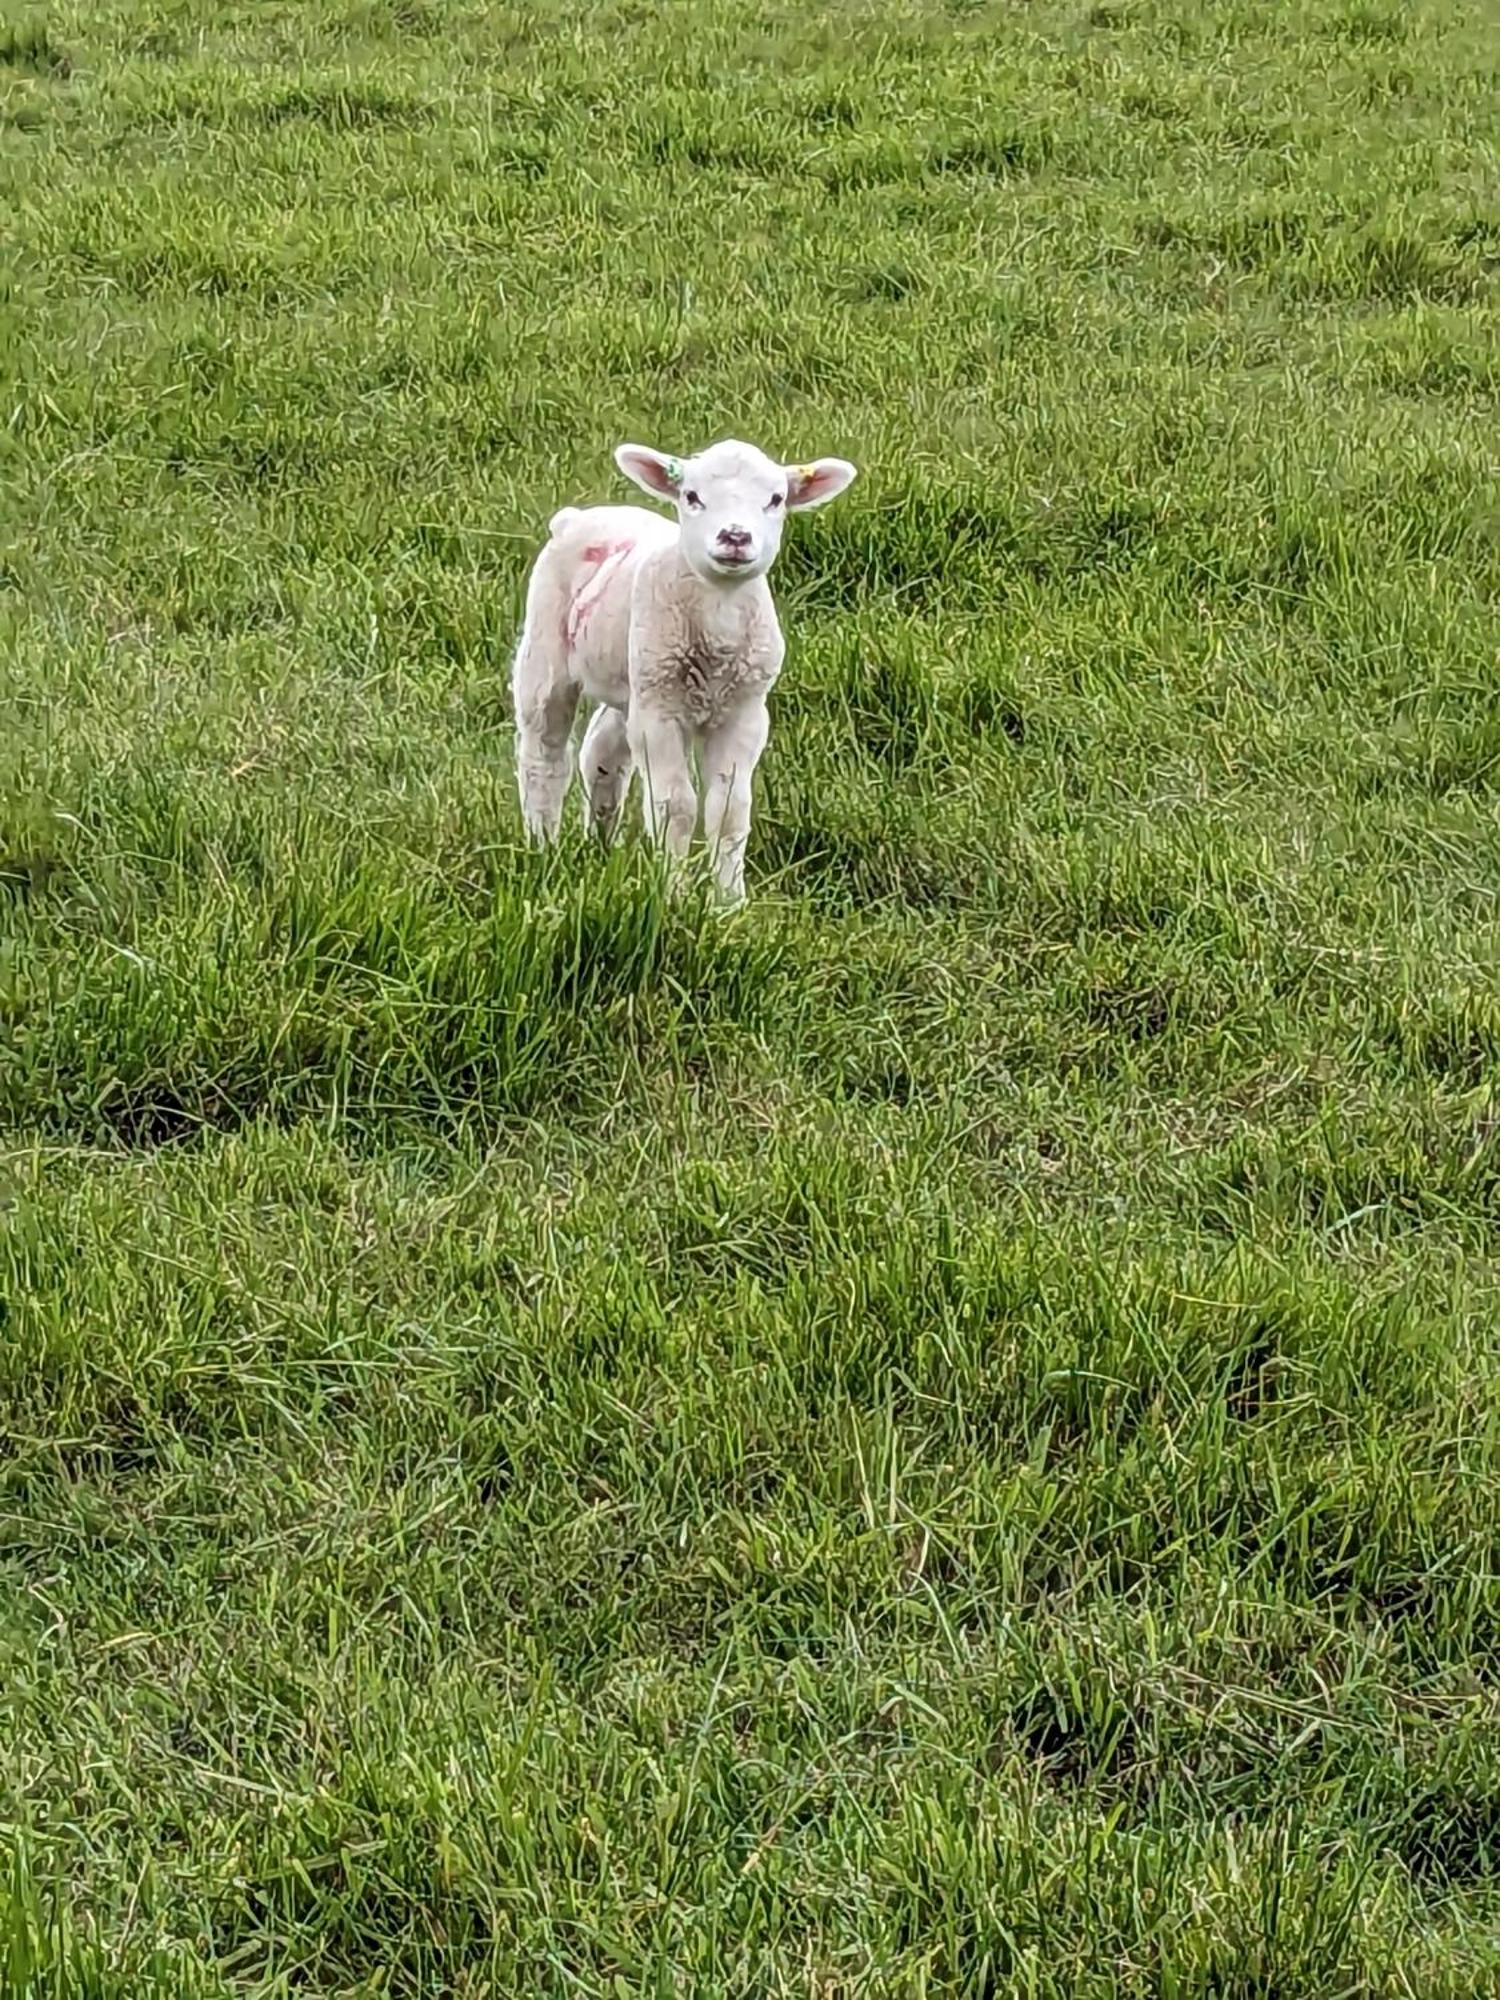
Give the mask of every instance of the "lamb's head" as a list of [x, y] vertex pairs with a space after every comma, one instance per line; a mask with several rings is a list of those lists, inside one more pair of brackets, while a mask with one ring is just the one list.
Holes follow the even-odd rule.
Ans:
[[782, 466], [751, 445], [729, 439], [715, 444], [693, 458], [681, 459], [641, 446], [624, 444], [614, 453], [620, 469], [646, 492], [675, 504], [679, 516], [681, 552], [692, 569], [705, 580], [730, 584], [766, 574], [777, 557], [786, 513], [821, 505], [843, 491], [855, 476], [855, 467], [841, 459], [827, 458], [796, 466]]

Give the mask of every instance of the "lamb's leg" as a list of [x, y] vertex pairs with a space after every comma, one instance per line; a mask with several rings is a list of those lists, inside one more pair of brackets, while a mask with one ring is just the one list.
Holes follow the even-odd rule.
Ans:
[[704, 833], [722, 896], [736, 904], [744, 897], [744, 865], [750, 825], [753, 775], [769, 736], [769, 716], [765, 703], [757, 701], [746, 705], [722, 725], [705, 733], [702, 749], [704, 784]]
[[587, 727], [580, 753], [580, 766], [586, 798], [586, 817], [591, 828], [606, 841], [612, 840], [618, 829], [621, 811], [629, 784], [632, 766], [627, 723], [623, 713], [604, 704], [597, 708]]
[[523, 816], [528, 833], [541, 842], [555, 840], [560, 830], [564, 802], [571, 776], [571, 732], [578, 701], [578, 689], [570, 677], [562, 643], [548, 641], [528, 625], [519, 645], [513, 669], [513, 691], [517, 733], [517, 775]]
[[646, 826], [651, 839], [662, 843], [675, 867], [687, 857], [697, 819], [697, 802], [682, 729], [674, 719], [655, 716], [634, 707], [628, 722], [628, 742], [634, 766], [642, 775]]

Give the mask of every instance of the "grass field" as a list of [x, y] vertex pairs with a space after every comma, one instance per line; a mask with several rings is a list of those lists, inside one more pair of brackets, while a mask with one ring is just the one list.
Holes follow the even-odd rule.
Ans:
[[[1499, 50], [1490, 0], [925, 0], [529, 0], [65, 0], [44, 12], [0, 0], [0, 1991], [10, 2000], [196, 2000], [232, 1995], [1288, 2000], [1500, 1994], [1500, 623]], [[609, 459], [622, 437], [683, 451], [724, 433], [861, 465], [849, 497], [791, 529], [777, 580], [789, 640], [740, 915], [667, 902], [645, 852], [526, 854], [512, 785], [508, 669], [527, 561], [556, 505], [627, 494]]]

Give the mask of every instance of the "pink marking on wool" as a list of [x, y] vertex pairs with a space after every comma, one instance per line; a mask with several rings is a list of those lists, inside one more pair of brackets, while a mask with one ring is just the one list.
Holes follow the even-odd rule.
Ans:
[[581, 568], [571, 591], [564, 620], [563, 636], [565, 646], [570, 652], [578, 645], [612, 578], [636, 544], [632, 538], [620, 541], [588, 544], [580, 553]]

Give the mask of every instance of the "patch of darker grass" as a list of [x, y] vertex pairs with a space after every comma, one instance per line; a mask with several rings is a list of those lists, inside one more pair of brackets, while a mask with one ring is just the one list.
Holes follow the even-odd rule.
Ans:
[[246, 122], [272, 128], [295, 121], [316, 125], [333, 132], [386, 128], [407, 129], [430, 122], [433, 109], [421, 101], [383, 91], [371, 85], [346, 83], [326, 86], [303, 85], [286, 90], [246, 111]]
[[0, 894], [21, 900], [36, 896], [52, 884], [64, 866], [56, 855], [40, 851], [0, 851]]
[[835, 86], [814, 97], [801, 107], [801, 117], [806, 125], [817, 131], [847, 131], [855, 128], [861, 123], [861, 109], [853, 93], [847, 88]]
[[1280, 1344], [1283, 1329], [1273, 1316], [1258, 1318], [1240, 1334], [1240, 1343], [1225, 1375], [1223, 1392], [1226, 1411], [1235, 1422], [1248, 1423], [1263, 1415], [1274, 1403], [1284, 1367]]
[[908, 265], [899, 261], [864, 266], [850, 273], [844, 284], [847, 295], [856, 303], [879, 304], [899, 303], [926, 289], [926, 280]]
[[428, 39], [447, 32], [448, 25], [442, 8], [428, 0], [389, 0], [381, 8], [378, 18], [397, 34], [417, 39]]
[[1459, 999], [1436, 999], [1414, 1006], [1391, 1001], [1378, 1006], [1371, 1024], [1375, 1043], [1389, 1053], [1405, 1074], [1423, 1076], [1445, 1086], [1471, 1091], [1500, 1075], [1500, 1012], [1486, 995], [1475, 994]]
[[1473, 244], [1393, 226], [1365, 231], [1339, 255], [1315, 262], [1302, 276], [1300, 290], [1321, 298], [1398, 304], [1418, 297], [1453, 304], [1470, 304], [1486, 296], [1492, 274], [1485, 267], [1488, 261]]
[[1028, 130], [980, 133], [937, 142], [926, 155], [926, 171], [932, 175], [976, 179], [1003, 180], [1038, 172], [1052, 159], [1055, 148], [1051, 134], [1043, 127]]
[[1331, 25], [1333, 35], [1338, 40], [1350, 46], [1383, 46], [1406, 41], [1410, 25], [1400, 10], [1358, 4], [1336, 18]]
[[648, 141], [645, 150], [647, 159], [659, 167], [686, 166], [705, 172], [722, 171], [766, 179], [779, 178], [786, 170], [785, 154], [753, 131], [737, 133], [695, 129], [673, 123], [657, 130]]
[[1172, 98], [1148, 89], [1131, 88], [1121, 96], [1120, 107], [1125, 116], [1138, 122], [1163, 125], [1180, 125], [1188, 122], [1188, 113], [1184, 106]]
[[59, 81], [66, 81], [73, 74], [73, 63], [67, 53], [40, 27], [0, 29], [0, 68], [9, 68], [29, 75]]
[[1076, 1679], [1066, 1689], [1042, 1685], [1015, 1705], [1008, 1719], [1009, 1732], [1037, 1762], [1050, 1785], [1064, 1792], [1099, 1791], [1144, 1805], [1157, 1787], [1159, 1759], [1151, 1735], [1151, 1717], [1103, 1674]]
[[1209, 224], [1167, 216], [1148, 217], [1139, 227], [1143, 239], [1158, 248], [1186, 247], [1242, 270], [1278, 269], [1327, 226], [1309, 211], [1297, 207], [1257, 205]]
[[1492, 1125], [1452, 1116], [1409, 1128], [1391, 1119], [1357, 1130], [1326, 1133], [1298, 1148], [1245, 1141], [1232, 1146], [1203, 1189], [1202, 1225], [1236, 1235], [1250, 1219], [1276, 1216], [1344, 1243], [1371, 1236], [1384, 1240], [1431, 1228], [1451, 1228], [1463, 1217], [1469, 1228], [1488, 1227], [1500, 1213], [1500, 1164]]
[[964, 732], [977, 737], [1001, 736], [1018, 749], [1024, 747], [1032, 730], [1032, 724], [1025, 711], [1007, 691], [988, 680], [974, 679], [963, 682], [954, 700], [954, 712]]
[[1420, 1789], [1396, 1831], [1395, 1848], [1416, 1880], [1438, 1887], [1463, 1888], [1492, 1880], [1500, 1858], [1500, 1792], [1493, 1787], [1460, 1787], [1450, 1781]]
[[494, 1968], [494, 1916], [482, 1897], [465, 1892], [440, 1862], [444, 1837], [401, 1798], [367, 1806], [370, 1817], [345, 1809], [302, 1817], [302, 1823], [261, 1841], [259, 1853], [247, 1858], [240, 1888], [219, 1914], [220, 1931], [236, 1962], [251, 1968], [264, 1955], [267, 1968], [278, 1959], [287, 1935], [307, 1938], [309, 1986], [350, 1991], [393, 1980], [406, 1992], [441, 1991], [465, 1966]]
[[866, 662], [847, 690], [855, 737], [863, 750], [891, 771], [905, 770], [917, 761], [932, 728], [936, 707], [936, 690], [929, 666], [915, 651], [882, 652]]

